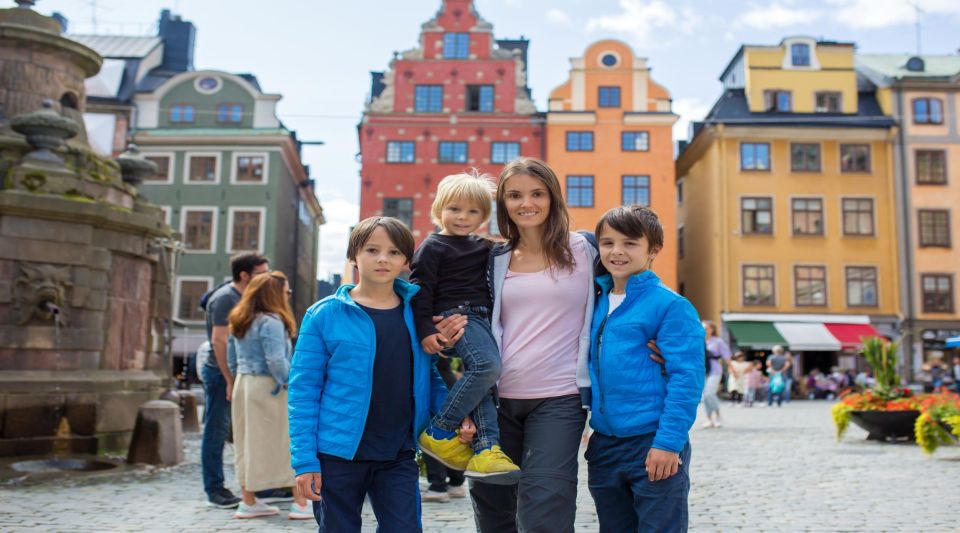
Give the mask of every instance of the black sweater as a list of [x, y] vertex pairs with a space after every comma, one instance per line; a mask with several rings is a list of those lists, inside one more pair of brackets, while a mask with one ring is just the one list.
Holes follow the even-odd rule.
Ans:
[[431, 317], [443, 311], [457, 307], [468, 302], [470, 306], [493, 306], [487, 280], [487, 264], [492, 242], [477, 236], [448, 236], [434, 233], [427, 237], [415, 253], [412, 263], [411, 280], [419, 285], [420, 290], [411, 301], [419, 340], [437, 332]]

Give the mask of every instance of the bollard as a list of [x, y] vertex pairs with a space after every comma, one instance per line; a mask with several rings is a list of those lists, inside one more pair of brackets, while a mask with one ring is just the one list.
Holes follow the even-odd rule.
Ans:
[[140, 406], [127, 458], [128, 463], [142, 463], [158, 465], [174, 465], [183, 461], [182, 431], [179, 404], [164, 400], [153, 400], [145, 403]]

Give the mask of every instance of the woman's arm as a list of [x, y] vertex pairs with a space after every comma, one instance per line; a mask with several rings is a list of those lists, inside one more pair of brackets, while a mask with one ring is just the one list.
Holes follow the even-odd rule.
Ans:
[[278, 385], [287, 385], [290, 370], [286, 355], [287, 345], [286, 329], [281, 320], [272, 316], [265, 315], [259, 331], [260, 340], [269, 372]]

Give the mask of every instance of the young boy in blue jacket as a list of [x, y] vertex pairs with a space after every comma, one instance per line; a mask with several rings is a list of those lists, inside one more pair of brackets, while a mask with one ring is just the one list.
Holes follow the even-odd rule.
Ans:
[[[601, 289], [594, 312], [589, 370], [592, 383], [591, 421], [592, 433], [585, 456], [588, 462], [588, 486], [595, 501], [601, 533], [637, 531], [677, 532], [687, 531], [690, 451], [687, 434], [694, 422], [704, 383], [704, 331], [697, 313], [690, 302], [665, 286], [649, 268], [663, 245], [663, 229], [655, 213], [645, 207], [629, 206], [612, 209], [599, 220], [596, 230], [601, 262], [609, 273], [596, 279]], [[663, 364], [656, 360], [647, 344], [654, 339], [661, 352]]]
[[[410, 301], [419, 287], [398, 278], [414, 254], [414, 238], [400, 220], [387, 217], [372, 217], [360, 222], [350, 234], [347, 257], [360, 273], [358, 285], [344, 285], [334, 294], [313, 305], [305, 314], [290, 371], [288, 393], [291, 460], [301, 494], [314, 501], [313, 511], [322, 532], [358, 532], [361, 528], [361, 511], [365, 496], [369, 496], [381, 532], [412, 532], [421, 530], [417, 463], [415, 459], [416, 440], [445, 400], [448, 391], [436, 368], [433, 358], [422, 351], [414, 324]], [[468, 418], [461, 427], [460, 437], [468, 443], [475, 430]]]

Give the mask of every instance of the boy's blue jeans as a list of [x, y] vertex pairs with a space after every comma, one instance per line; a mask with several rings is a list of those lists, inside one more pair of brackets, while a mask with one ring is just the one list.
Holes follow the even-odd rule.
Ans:
[[655, 433], [623, 438], [613, 437], [594, 432], [590, 438], [585, 458], [588, 462], [588, 487], [595, 502], [601, 533], [613, 533], [645, 531], [668, 532], [686, 532], [688, 527], [689, 468], [691, 457], [690, 444], [686, 444], [680, 454], [682, 463], [675, 475], [665, 480], [650, 482], [644, 462], [654, 440]]
[[499, 443], [499, 430], [492, 390], [500, 376], [501, 362], [498, 348], [492, 333], [489, 320], [489, 311], [485, 306], [464, 306], [444, 311], [441, 315], [445, 317], [454, 314], [461, 314], [469, 318], [462, 337], [453, 348], [455, 355], [462, 360], [464, 368], [463, 375], [452, 387], [442, 407], [432, 420], [432, 424], [438, 428], [449, 431], [456, 431], [465, 417], [471, 415], [478, 430], [471, 446], [477, 452]]
[[231, 420], [231, 407], [226, 398], [226, 381], [219, 369], [205, 364], [202, 368], [205, 401], [203, 419], [204, 424], [201, 445], [201, 461], [204, 489], [209, 498], [224, 488], [223, 458], [223, 451], [225, 442], [230, 430]]

